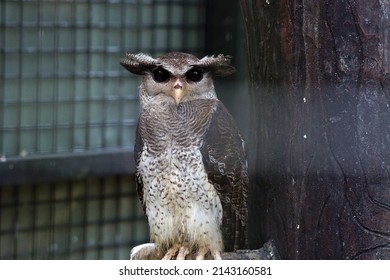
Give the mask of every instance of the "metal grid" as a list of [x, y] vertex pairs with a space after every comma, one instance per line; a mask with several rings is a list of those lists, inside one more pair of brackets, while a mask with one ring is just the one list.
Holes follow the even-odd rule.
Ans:
[[183, 50], [199, 54], [203, 49], [204, 6], [202, 1], [95, 1], [13, 1], [7, 0], [0, 3], [0, 46], [1, 78], [0, 119], [0, 154], [2, 161], [15, 157], [26, 157], [36, 155], [97, 151], [121, 148], [131, 148], [133, 144], [135, 120], [138, 114], [138, 79], [131, 76], [119, 66], [118, 61], [126, 51], [141, 51], [155, 54], [175, 50]]
[[0, 259], [128, 259], [130, 247], [148, 240], [146, 220], [134, 190], [132, 175], [119, 175], [132, 170], [120, 166], [125, 154], [130, 157], [134, 139], [135, 122], [139, 112], [138, 92], [139, 78], [132, 76], [118, 65], [119, 60], [125, 52], [146, 52], [156, 55], [170, 51], [184, 51], [203, 56], [205, 47], [205, 0], [166, 0], [154, 1], [118, 0], [103, 1], [99, 0], [2, 0], [0, 6]]
[[148, 229], [141, 206], [135, 193], [135, 188], [130, 184], [135, 179], [128, 176], [120, 177], [90, 178], [85, 180], [47, 184], [0, 188], [0, 259], [129, 259], [130, 247], [146, 242], [148, 238]]

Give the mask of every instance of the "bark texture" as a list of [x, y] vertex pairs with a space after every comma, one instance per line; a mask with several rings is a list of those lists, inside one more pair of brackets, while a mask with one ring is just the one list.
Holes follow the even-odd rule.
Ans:
[[245, 26], [250, 77], [251, 115], [251, 135], [249, 143], [252, 186], [250, 192], [249, 210], [250, 218], [249, 238], [252, 248], [258, 248], [264, 240], [273, 239], [282, 258], [297, 259], [390, 259], [390, 0], [338, 0], [316, 1], [294, 0], [241, 0], [240, 4]]

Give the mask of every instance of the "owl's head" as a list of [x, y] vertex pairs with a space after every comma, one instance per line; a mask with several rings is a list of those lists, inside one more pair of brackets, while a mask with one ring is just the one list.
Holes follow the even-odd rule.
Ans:
[[140, 88], [141, 102], [144, 103], [161, 95], [165, 98], [170, 98], [178, 104], [185, 101], [202, 98], [216, 98], [213, 82], [213, 77], [223, 77], [231, 74], [235, 72], [235, 68], [230, 65], [230, 57], [222, 55], [214, 56], [207, 56], [200, 59], [190, 54], [173, 52], [162, 56], [155, 58], [143, 53], [133, 54], [127, 54], [119, 63], [129, 71], [138, 75], [143, 75], [143, 81]]

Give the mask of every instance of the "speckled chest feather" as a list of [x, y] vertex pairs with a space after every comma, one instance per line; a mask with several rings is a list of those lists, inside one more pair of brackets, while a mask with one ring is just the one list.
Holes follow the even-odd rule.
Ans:
[[[207, 131], [210, 120], [217, 105], [216, 100], [201, 99], [178, 104], [167, 101], [159, 102], [158, 106], [146, 106], [140, 116], [140, 133], [144, 144], [138, 170], [141, 175], [144, 186], [144, 195], [143, 199], [151, 230], [152, 240], [158, 244], [164, 242], [172, 243], [176, 241], [198, 244], [206, 243], [215, 243], [206, 245], [222, 249], [222, 239], [219, 227], [222, 222], [222, 207], [218, 196], [213, 186], [209, 181], [204, 166], [200, 149], [203, 143], [203, 136]], [[166, 247], [171, 244], [161, 244]]]

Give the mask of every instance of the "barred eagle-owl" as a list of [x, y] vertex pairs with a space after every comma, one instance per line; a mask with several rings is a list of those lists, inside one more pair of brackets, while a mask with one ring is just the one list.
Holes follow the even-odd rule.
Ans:
[[185, 259], [191, 256], [197, 259], [209, 258], [220, 259], [222, 251], [232, 251], [246, 246], [247, 205], [248, 175], [244, 141], [232, 117], [222, 103], [218, 100], [214, 87], [213, 78], [231, 75], [236, 69], [230, 65], [230, 57], [222, 55], [205, 57], [201, 59], [187, 53], [171, 53], [155, 58], [142, 53], [126, 55], [120, 62], [128, 71], [138, 75], [144, 75], [140, 90], [141, 111], [137, 128], [134, 152], [136, 165], [136, 180], [137, 190], [147, 216], [150, 229], [150, 238], [163, 259]]

